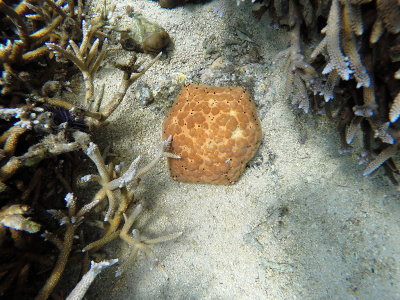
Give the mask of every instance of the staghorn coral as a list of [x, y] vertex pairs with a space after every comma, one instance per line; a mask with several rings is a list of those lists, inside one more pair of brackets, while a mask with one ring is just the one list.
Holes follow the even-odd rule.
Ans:
[[[90, 136], [82, 131], [92, 131], [102, 125], [123, 100], [127, 91], [160, 57], [161, 52], [147, 64], [137, 63], [135, 54], [127, 65], [117, 65], [123, 74], [118, 92], [111, 96], [100, 111], [100, 104], [103, 99], [104, 89], [94, 101], [96, 88], [93, 84], [93, 78], [107, 51], [107, 43], [104, 28], [108, 21], [105, 6], [91, 22], [84, 20], [82, 0], [76, 5], [73, 0], [63, 1], [41, 0], [33, 2], [22, 2], [14, 8], [0, 0], [0, 9], [6, 16], [0, 18], [1, 29], [5, 36], [0, 37], [0, 66], [4, 70], [0, 79], [1, 91], [0, 116], [4, 130], [0, 138], [0, 198], [11, 208], [26, 209], [26, 202], [32, 209], [32, 220], [19, 213], [11, 214], [9, 209], [4, 208], [4, 214], [0, 218], [2, 232], [11, 231], [12, 240], [6, 240], [8, 246], [0, 263], [3, 268], [5, 277], [0, 278], [0, 294], [5, 295], [13, 294], [36, 299], [46, 299], [52, 295], [69, 261], [70, 255], [84, 246], [76, 243], [86, 229], [87, 213], [100, 203], [108, 199], [105, 222], [111, 224], [98, 248], [92, 248], [92, 254], [109, 238], [111, 230], [120, 233], [123, 226], [123, 217], [130, 205], [134, 205], [134, 191], [142, 176], [164, 156], [177, 157], [161, 151], [159, 156], [146, 166], [136, 172], [137, 159], [126, 172], [120, 174], [121, 170], [113, 170], [113, 164], [107, 165], [101, 159], [97, 146], [91, 142]], [[90, 203], [83, 203], [73, 196], [78, 188], [76, 184], [77, 172], [80, 159], [76, 153], [82, 149], [100, 167], [100, 174], [87, 177], [92, 178], [108, 178]], [[81, 104], [73, 105], [64, 98], [63, 90], [70, 87], [68, 80], [76, 67], [83, 73], [86, 92]], [[48, 218], [36, 213], [45, 210], [58, 220], [58, 224], [49, 224]], [[134, 239], [139, 247], [150, 244], [153, 240]], [[31, 269], [44, 268], [43, 275], [38, 277]], [[82, 272], [89, 261], [89, 254], [83, 257]], [[85, 289], [78, 285], [77, 290], [83, 294]], [[58, 201], [64, 198], [68, 207]], [[147, 245], [145, 250], [155, 255]], [[12, 261], [11, 265], [7, 267], [7, 260]], [[15, 35], [7, 34], [15, 29]], [[85, 279], [82, 284], [91, 284]], [[44, 239], [52, 242], [45, 244]]]
[[375, 43], [379, 40], [383, 33], [385, 29], [393, 34], [397, 34], [400, 30], [400, 6], [397, 0], [376, 0], [377, 13], [377, 17], [373, 26], [370, 38], [370, 43]]
[[139, 203], [128, 218], [124, 213], [124, 224], [122, 228], [120, 233], [120, 237], [133, 248], [130, 253], [128, 258], [124, 264], [120, 266], [116, 273], [116, 277], [121, 275], [123, 271], [124, 266], [126, 266], [128, 262], [134, 260], [140, 251], [141, 251], [152, 260], [152, 266], [158, 266], [163, 272], [168, 280], [167, 274], [160, 264], [158, 264], [158, 259], [150, 247], [150, 245], [168, 241], [174, 239], [178, 238], [183, 232], [180, 232], [152, 239], [142, 239], [140, 233], [136, 228], [132, 230], [131, 234], [127, 233], [142, 210], [142, 207]]
[[122, 101], [125, 96], [127, 91], [136, 80], [140, 77], [160, 58], [162, 53], [160, 52], [157, 56], [152, 59], [149, 63], [144, 66], [140, 63], [136, 63], [137, 59], [136, 55], [133, 55], [131, 59], [127, 65], [116, 65], [117, 68], [123, 71], [123, 75], [120, 86], [117, 92], [107, 104], [101, 112], [101, 121], [105, 120], [112, 114]]
[[246, 89], [242, 87], [217, 87], [187, 83], [176, 99], [163, 125], [163, 138], [173, 135], [170, 151], [179, 155], [181, 159], [177, 160], [169, 158], [168, 162], [172, 177], [176, 180], [187, 182], [222, 184], [233, 184], [245, 168], [246, 164], [254, 155], [260, 144], [262, 135], [261, 128], [252, 99]]
[[372, 173], [394, 155], [395, 155], [398, 150], [397, 145], [393, 145], [388, 147], [380, 152], [378, 156], [369, 163], [364, 171], [363, 175], [366, 176], [370, 175]]
[[[395, 122], [397, 121], [400, 115], [400, 91], [395, 97], [393, 101], [392, 105], [390, 109], [389, 116], [390, 122], [394, 123]], [[400, 70], [396, 72], [394, 76], [395, 79], [400, 79]]]
[[92, 208], [98, 204], [98, 201], [87, 204], [79, 210], [77, 208], [77, 200], [72, 193], [68, 193], [64, 198], [68, 212], [65, 214], [60, 210], [49, 210], [48, 212], [58, 219], [60, 226], [65, 226], [66, 227], [63, 241], [60, 240], [54, 235], [46, 231], [42, 236], [46, 239], [54, 243], [59, 250], [59, 254], [57, 260], [50, 276], [36, 297], [35, 300], [47, 299], [60, 279], [68, 260], [72, 247], [76, 229], [82, 223], [84, 215], [89, 212]]
[[[155, 166], [158, 161], [163, 157], [168, 157], [176, 159], [181, 158], [166, 151], [171, 143], [172, 135], [167, 140], [163, 142], [159, 150], [158, 156], [152, 160], [149, 164], [138, 170], [137, 165], [140, 159], [140, 156], [135, 160], [131, 164], [127, 171], [123, 174], [119, 174], [118, 170], [113, 170], [107, 167], [96, 145], [87, 141], [82, 143], [82, 146], [88, 156], [95, 164], [100, 175], [88, 175], [81, 178], [81, 183], [86, 183], [92, 181], [98, 182], [102, 187], [93, 198], [92, 202], [98, 200], [102, 200], [107, 197], [109, 205], [104, 219], [109, 223], [109, 227], [102, 238], [87, 245], [82, 251], [94, 251], [114, 239], [118, 237], [121, 233], [120, 225], [124, 214], [128, 208], [134, 201], [134, 192], [141, 179], [142, 176]], [[121, 198], [117, 204], [113, 191], [121, 189]], [[114, 207], [118, 204], [118, 208]]]
[[[77, 199], [70, 193], [65, 198], [68, 210], [67, 215], [60, 210], [48, 210], [52, 215], [59, 220], [61, 226], [66, 226], [64, 240], [60, 241], [56, 236], [48, 232], [43, 233], [43, 237], [51, 241], [59, 248], [60, 252], [52, 273], [36, 298], [37, 299], [47, 299], [53, 289], [59, 280], [68, 261], [69, 255], [72, 249], [72, 244], [77, 227], [81, 225], [84, 220], [84, 215], [108, 197], [109, 201], [109, 208], [104, 221], [110, 222], [110, 227], [102, 239], [92, 243], [83, 250], [87, 251], [111, 241], [110, 237], [115, 238], [120, 235], [122, 239], [126, 240], [128, 235], [126, 231], [132, 226], [134, 219], [129, 222], [125, 220], [125, 225], [119, 230], [121, 218], [134, 200], [133, 192], [136, 186], [140, 180], [142, 175], [152, 168], [161, 156], [137, 172], [136, 171], [136, 166], [138, 159], [133, 162], [128, 170], [119, 177], [115, 178], [113, 170], [106, 166], [97, 146], [97, 145], [90, 141], [90, 137], [84, 133], [77, 131], [73, 134], [77, 142], [85, 153], [96, 165], [99, 175], [95, 175], [85, 176], [84, 182], [95, 181], [100, 183], [102, 187], [92, 200], [77, 211]], [[117, 211], [114, 216], [114, 207], [117, 203], [117, 196], [114, 191], [121, 189], [121, 199]], [[176, 234], [167, 239], [177, 238], [180, 234]], [[141, 242], [137, 242], [140, 248]], [[129, 226], [127, 230], [125, 226]], [[128, 186], [131, 187], [128, 191]]]
[[[289, 0], [289, 12], [278, 20], [288, 19], [291, 30], [291, 47], [277, 57], [289, 57], [284, 68], [288, 74], [285, 93], [288, 97], [292, 97], [292, 103], [307, 112], [312, 108], [310, 104], [314, 104], [318, 110], [322, 105], [327, 113], [337, 105], [339, 121], [337, 127], [340, 134], [342, 146], [339, 153], [350, 152], [353, 139], [361, 126], [364, 146], [360, 162], [367, 163], [366, 175], [371, 174], [382, 165], [391, 181], [397, 184], [394, 174], [399, 173], [391, 158], [395, 158], [398, 150], [397, 144], [399, 136], [397, 123], [400, 113], [400, 89], [395, 81], [398, 77], [399, 63], [398, 51], [399, 37], [400, 4], [395, 1], [364, 1], [338, 0], [310, 3]], [[322, 27], [321, 32], [325, 35], [310, 55], [310, 68], [316, 72], [308, 74], [308, 82], [301, 77], [306, 73], [297, 66], [307, 66], [307, 58], [303, 55], [299, 46], [303, 35], [312, 35], [317, 25]], [[309, 5], [313, 6], [309, 10], [327, 22], [318, 24], [309, 22], [303, 11]], [[309, 93], [316, 95], [314, 103], [309, 101]], [[389, 156], [388, 144], [393, 145]], [[276, 10], [275, 3], [268, 9]], [[325, 101], [321, 101], [319, 96], [323, 96]], [[329, 10], [324, 9], [329, 4]], [[386, 55], [389, 49], [390, 56]]]
[[[66, 19], [72, 20], [75, 26], [78, 24], [74, 18], [74, 12], [71, 10], [66, 11], [64, 7], [59, 6], [54, 2], [50, 0], [43, 1], [48, 5], [43, 5], [35, 6], [31, 4], [26, 4], [22, 3], [15, 11], [3, 1], [0, 1], [0, 9], [16, 27], [18, 31], [18, 39], [8, 38], [2, 45], [0, 51], [0, 62], [11, 71], [14, 65], [24, 65], [36, 61], [50, 52], [44, 44], [45, 41], [52, 41], [63, 40], [67, 34], [62, 28], [59, 33], [54, 33], [55, 29], [61, 26]], [[80, 30], [78, 25], [72, 29]], [[32, 11], [37, 14], [27, 14]], [[44, 27], [39, 25], [44, 23]], [[38, 30], [31, 31], [36, 28]]]
[[361, 10], [360, 3], [354, 3], [354, 1], [346, 0], [341, 0], [341, 4], [344, 6], [343, 13], [343, 17], [344, 23], [348, 24], [344, 24], [344, 28], [348, 31], [353, 33], [358, 36], [362, 35], [364, 31], [364, 29]]
[[291, 45], [289, 48], [281, 52], [275, 57], [275, 62], [284, 57], [288, 57], [284, 69], [288, 74], [285, 86], [285, 94], [288, 98], [292, 97], [292, 104], [296, 105], [297, 107], [307, 113], [309, 112], [310, 104], [307, 87], [322, 92], [321, 82], [318, 77], [318, 73], [310, 64], [305, 61], [305, 57], [302, 53], [301, 49], [300, 32], [301, 20], [298, 15], [298, 8], [294, 1], [290, 0], [289, 3], [289, 9], [292, 17], [291, 19], [294, 25], [291, 31], [290, 41]]
[[[159, 150], [159, 155], [150, 162], [150, 163], [137, 171], [137, 167], [140, 157], [133, 161], [128, 169], [122, 175], [116, 166], [114, 170], [106, 166], [102, 157], [96, 145], [88, 141], [82, 143], [82, 146], [88, 156], [96, 165], [99, 175], [88, 175], [81, 178], [82, 182], [87, 182], [94, 181], [100, 183], [102, 187], [96, 194], [91, 203], [102, 201], [106, 196], [109, 200], [109, 206], [105, 218], [109, 225], [102, 238], [91, 243], [85, 247], [82, 251], [87, 252], [94, 252], [104, 245], [119, 237], [133, 247], [133, 248], [128, 260], [124, 261], [117, 271], [117, 275], [121, 274], [126, 264], [135, 258], [139, 251], [144, 251], [145, 254], [151, 258], [153, 264], [158, 266], [163, 270], [158, 264], [158, 260], [149, 245], [170, 240], [179, 237], [182, 233], [180, 232], [149, 240], [142, 240], [137, 229], [132, 230], [132, 235], [127, 233], [142, 210], [142, 206], [139, 203], [128, 218], [125, 213], [132, 204], [135, 203], [134, 193], [143, 175], [153, 168], [162, 157], [167, 157], [177, 159], [180, 158], [166, 151], [170, 144], [172, 136], [163, 142]], [[117, 190], [119, 190], [120, 194], [118, 203], [116, 201]], [[121, 225], [123, 218], [123, 227]], [[118, 208], [114, 208], [118, 204]]]
[[341, 18], [341, 9], [340, 4], [338, 0], [332, 0], [332, 2], [327, 22], [327, 25], [320, 31], [325, 34], [325, 36], [318, 46], [315, 49], [311, 55], [311, 59], [314, 59], [326, 47], [329, 57], [329, 61], [322, 72], [324, 74], [330, 73], [332, 70], [336, 70], [340, 76], [344, 80], [349, 80], [350, 76], [353, 72], [350, 68], [349, 58], [343, 54], [340, 46], [341, 44], [340, 38]]
[[[94, 92], [93, 82], [94, 76], [100, 66], [100, 64], [104, 58], [107, 47], [107, 38], [102, 41], [101, 49], [99, 53], [100, 41], [97, 37], [89, 49], [89, 42], [92, 40], [97, 29], [104, 25], [100, 21], [95, 23], [95, 26], [89, 25], [85, 32], [80, 46], [78, 47], [76, 43], [72, 40], [69, 40], [69, 46], [65, 49], [53, 43], [46, 43], [46, 46], [58, 56], [72, 61], [79, 69], [82, 73], [84, 80], [86, 90], [85, 101], [85, 105], [88, 106], [93, 100], [93, 90]], [[73, 53], [67, 50], [72, 47]], [[86, 27], [84, 22], [82, 27]]]
[[358, 35], [362, 35], [362, 24], [359, 16], [360, 12], [356, 14], [359, 17], [354, 18], [354, 9], [351, 4], [346, 1], [343, 9], [343, 13], [342, 18], [343, 18], [342, 41], [342, 45], [344, 53], [349, 57], [350, 67], [354, 72], [353, 74], [357, 81], [357, 88], [364, 86], [369, 87], [371, 83], [370, 77], [367, 71], [362, 62], [359, 54], [357, 48], [357, 42], [353, 33], [354, 32]]

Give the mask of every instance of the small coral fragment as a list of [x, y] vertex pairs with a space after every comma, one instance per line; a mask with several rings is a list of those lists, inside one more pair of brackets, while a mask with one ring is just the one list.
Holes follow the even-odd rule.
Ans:
[[189, 83], [185, 86], [177, 97], [163, 125], [163, 138], [166, 139], [170, 135], [174, 136], [169, 150], [182, 158], [180, 159], [168, 159], [171, 174], [175, 180], [186, 182], [221, 184], [233, 184], [244, 169], [247, 163], [254, 155], [260, 144], [262, 135], [260, 122], [257, 116], [255, 107], [249, 94], [244, 87], [216, 87]]

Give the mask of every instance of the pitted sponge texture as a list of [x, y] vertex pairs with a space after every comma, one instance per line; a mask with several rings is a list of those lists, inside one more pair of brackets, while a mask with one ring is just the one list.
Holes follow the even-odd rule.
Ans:
[[217, 87], [187, 83], [177, 97], [163, 125], [163, 139], [167, 139], [169, 135], [172, 135], [171, 147], [169, 151], [180, 156], [181, 159], [168, 158], [168, 163], [172, 177], [176, 180], [184, 182], [219, 184], [233, 184], [238, 178], [244, 169], [247, 163], [254, 155], [260, 145], [262, 134], [260, 122], [256, 113], [256, 109], [249, 93], [244, 87]]

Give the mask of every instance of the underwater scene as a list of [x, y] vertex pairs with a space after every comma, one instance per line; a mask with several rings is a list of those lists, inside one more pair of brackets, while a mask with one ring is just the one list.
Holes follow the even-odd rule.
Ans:
[[400, 1], [396, 0], [157, 0], [24, 0], [0, 0], [0, 299], [400, 299], [400, 174], [399, 170], [400, 116]]

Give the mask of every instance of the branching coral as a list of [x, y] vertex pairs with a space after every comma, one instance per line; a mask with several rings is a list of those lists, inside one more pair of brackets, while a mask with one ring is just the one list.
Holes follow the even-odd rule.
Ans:
[[385, 29], [389, 31], [389, 32], [393, 34], [397, 34], [400, 30], [400, 8], [397, 0], [376, 0], [377, 12], [377, 17], [373, 26], [370, 38], [370, 41], [372, 44], [377, 42], [383, 34]]
[[[354, 72], [354, 76], [357, 81], [357, 88], [364, 86], [369, 88], [370, 84], [370, 77], [367, 71], [362, 62], [359, 54], [357, 48], [357, 42], [355, 37], [353, 33], [354, 32], [358, 35], [362, 34], [363, 29], [362, 24], [359, 8], [356, 8], [346, 1], [345, 2], [342, 15], [343, 20], [342, 35], [342, 45], [344, 53], [349, 57], [350, 65], [351, 68]], [[357, 13], [353, 12], [356, 11]]]
[[128, 218], [124, 213], [124, 224], [121, 230], [120, 235], [121, 239], [130, 245], [134, 249], [132, 249], [128, 259], [126, 261], [117, 271], [116, 276], [118, 276], [122, 274], [124, 266], [129, 262], [134, 260], [140, 251], [144, 252], [151, 260], [152, 266], [158, 266], [163, 272], [167, 279], [168, 277], [164, 269], [158, 264], [158, 260], [156, 256], [150, 247], [150, 245], [168, 241], [176, 238], [180, 236], [182, 232], [171, 234], [157, 238], [144, 240], [137, 229], [132, 230], [131, 234], [127, 233], [142, 210], [142, 207], [139, 203]]
[[[126, 172], [119, 176], [115, 177], [116, 172], [106, 166], [97, 146], [91, 142], [88, 135], [77, 130], [74, 134], [75, 141], [71, 147], [65, 148], [65, 144], [54, 145], [58, 150], [48, 147], [47, 151], [68, 151], [77, 150], [77, 147], [81, 147], [98, 168], [99, 175], [85, 176], [84, 181], [96, 181], [102, 184], [102, 188], [96, 195], [91, 202], [85, 205], [78, 211], [76, 198], [70, 193], [64, 198], [67, 203], [68, 213], [64, 214], [61, 210], [48, 210], [52, 215], [59, 220], [60, 226], [66, 226], [63, 242], [56, 236], [48, 232], [44, 233], [43, 237], [51, 241], [60, 251], [57, 261], [49, 278], [36, 299], [47, 299], [53, 289], [59, 280], [67, 263], [69, 254], [71, 251], [76, 229], [84, 219], [84, 215], [94, 207], [107, 196], [109, 200], [109, 207], [105, 219], [109, 221], [110, 227], [102, 239], [87, 246], [85, 250], [97, 248], [119, 236], [124, 240], [133, 245], [136, 252], [139, 250], [145, 251], [152, 259], [155, 259], [154, 253], [147, 245], [178, 237], [181, 233], [147, 241], [129, 238], [127, 232], [132, 225], [136, 216], [126, 219], [123, 228], [119, 230], [119, 227], [125, 212], [134, 199], [133, 195], [134, 191], [142, 176], [153, 167], [161, 157], [165, 156], [178, 158], [177, 157], [164, 151], [171, 141], [171, 138], [164, 142], [161, 148], [160, 153], [154, 160], [140, 170], [136, 171], [136, 166], [140, 157], [133, 162]], [[22, 207], [13, 206], [5, 210], [0, 220], [5, 226], [21, 229], [31, 232], [36, 232], [38, 225], [31, 221], [20, 216], [22, 213], [10, 214], [11, 208], [16, 207], [17, 212], [21, 211]], [[117, 203], [115, 190], [121, 189], [121, 197], [117, 211], [114, 215], [114, 208]], [[45, 141], [43, 145], [48, 145]], [[13, 213], [16, 209], [12, 209]]]
[[[68, 109], [72, 109], [76, 112], [80, 111], [87, 116], [100, 121], [105, 121], [121, 103], [125, 96], [127, 91], [133, 83], [147, 71], [160, 57], [162, 53], [161, 52], [146, 65], [136, 64], [137, 57], [133, 55], [130, 61], [127, 65], [117, 65], [116, 67], [123, 71], [123, 77], [118, 91], [106, 105], [100, 113], [94, 111], [80, 109], [67, 102], [49, 98], [36, 98], [38, 101], [45, 102]], [[74, 47], [78, 52], [72, 53], [60, 48], [59, 46], [52, 44], [47, 46], [52, 49], [59, 55], [74, 62], [79, 68], [83, 74], [85, 80], [86, 90], [85, 102], [93, 98], [93, 76], [99, 66], [101, 61], [104, 57], [105, 49], [99, 55], [93, 64], [93, 58], [88, 57], [87, 60], [91, 66], [86, 66], [84, 61], [77, 48], [76, 43]], [[91, 52], [96, 54], [99, 40], [97, 38], [94, 44], [89, 52], [88, 56]], [[94, 106], [91, 100], [88, 104]], [[103, 49], [105, 46], [103, 43]]]
[[310, 64], [305, 61], [305, 58], [301, 51], [300, 31], [301, 21], [298, 14], [295, 2], [292, 0], [289, 1], [290, 13], [292, 17], [291, 19], [294, 24], [294, 26], [291, 31], [291, 46], [287, 49], [281, 52], [276, 56], [275, 61], [283, 57], [288, 57], [285, 66], [285, 70], [288, 74], [285, 86], [285, 94], [288, 98], [292, 97], [292, 103], [308, 114], [310, 106], [307, 87], [312, 88], [316, 91], [320, 89], [321, 84], [316, 71]]
[[[365, 174], [371, 174], [382, 165], [392, 181], [396, 182], [394, 174], [398, 172], [392, 160], [398, 152], [398, 142], [399, 138], [397, 121], [400, 115], [400, 90], [396, 81], [399, 77], [399, 58], [400, 4], [393, 0], [367, 0], [363, 1], [341, 0], [310, 2], [289, 0], [289, 10], [286, 17], [291, 27], [291, 47], [279, 56], [289, 56], [285, 68], [288, 73], [285, 94], [293, 99], [292, 103], [307, 112], [309, 107], [308, 93], [313, 93], [324, 97], [325, 102], [335, 99], [334, 105], [338, 106], [339, 121], [337, 126], [342, 142], [340, 153], [349, 152], [358, 128], [362, 128], [364, 147], [361, 161], [368, 164]], [[309, 32], [314, 32], [316, 26], [323, 27], [321, 32], [325, 35], [310, 55], [311, 63], [307, 64], [299, 46], [303, 32], [310, 37]], [[326, 19], [326, 23], [314, 23], [307, 21], [306, 15], [297, 11], [302, 11], [311, 6], [308, 10], [322, 19]], [[278, 11], [279, 7], [269, 2], [270, 9]], [[330, 3], [329, 11], [325, 11], [325, 6]], [[309, 65], [310, 68], [299, 67]], [[389, 49], [390, 56], [386, 55]], [[325, 66], [321, 65], [324, 60]]]
[[[125, 172], [106, 164], [97, 146], [85, 132], [98, 127], [110, 116], [123, 100], [127, 91], [160, 57], [161, 52], [146, 65], [136, 63], [136, 56], [132, 57], [128, 65], [117, 65], [123, 73], [120, 87], [99, 112], [102, 91], [97, 102], [93, 101], [95, 93], [93, 79], [107, 52], [107, 34], [102, 32], [107, 20], [105, 7], [90, 24], [83, 19], [83, 3], [79, 0], [77, 7], [72, 0], [65, 1], [41, 0], [33, 2], [22, 2], [14, 8], [0, 0], [0, 11], [6, 16], [0, 19], [1, 30], [10, 34], [0, 37], [0, 62], [3, 72], [0, 80], [1, 92], [0, 116], [4, 130], [0, 138], [0, 197], [7, 205], [0, 214], [1, 231], [10, 230], [15, 247], [24, 242], [23, 233], [35, 236], [35, 243], [44, 243], [38, 233], [40, 228], [44, 228], [43, 237], [55, 246], [46, 246], [48, 253], [58, 249], [55, 262], [51, 261], [52, 255], [45, 257], [41, 254], [35, 256], [35, 263], [47, 266], [44, 274], [50, 273], [46, 282], [35, 282], [29, 296], [33, 298], [37, 292], [36, 287], [43, 286], [35, 299], [46, 299], [52, 294], [64, 271], [71, 253], [77, 246], [75, 242], [77, 236], [82, 234], [75, 229], [87, 221], [86, 214], [101, 202], [108, 202], [104, 220], [109, 226], [102, 239], [88, 245], [92, 253], [109, 241], [120, 236], [130, 242], [135, 249], [146, 252], [154, 261], [155, 255], [148, 245], [177, 237], [179, 234], [148, 240], [134, 237], [130, 240], [128, 231], [134, 220], [128, 225], [123, 221], [126, 211], [133, 205], [141, 206], [135, 203], [134, 192], [143, 175], [156, 165], [161, 157], [177, 157], [164, 151], [171, 139], [163, 143], [158, 156], [143, 168], [137, 169], [140, 155]], [[102, 187], [88, 204], [80, 203], [73, 194], [77, 189], [75, 182], [77, 175], [73, 166], [79, 158], [75, 153], [82, 149], [95, 164], [99, 174], [84, 177], [83, 181], [95, 181]], [[0, 294], [6, 294], [12, 285], [20, 286], [35, 274], [29, 274], [30, 258], [28, 250], [23, 255], [17, 251], [11, 251], [13, 262], [12, 266], [4, 268], [7, 279], [0, 278]], [[73, 105], [62, 96], [63, 89], [69, 89], [68, 77], [76, 66], [84, 74], [85, 98], [81, 105]], [[102, 267], [115, 262], [111, 261], [94, 265], [70, 297], [82, 297], [88, 286]], [[35, 209], [45, 207], [59, 222], [58, 226], [46, 224], [46, 218], [36, 219]], [[63, 209], [58, 200], [63, 192], [68, 207]], [[23, 214], [28, 207], [32, 207], [32, 220]], [[25, 280], [19, 279], [19, 273]], [[44, 180], [48, 186], [43, 187]]]
[[[395, 122], [397, 121], [400, 115], [400, 92], [398, 92], [393, 101], [392, 105], [390, 109], [389, 116], [390, 122], [394, 123]], [[394, 78], [400, 80], [400, 70], [399, 70], [395, 73]]]
[[341, 47], [340, 32], [341, 26], [341, 9], [340, 5], [339, 0], [332, 0], [332, 2], [327, 22], [327, 25], [320, 31], [326, 35], [310, 56], [312, 59], [322, 52], [323, 49], [326, 48], [329, 56], [329, 61], [325, 67], [322, 73], [325, 74], [329, 73], [333, 70], [337, 70], [338, 73], [343, 80], [349, 80], [350, 76], [353, 72], [350, 68], [349, 57], [345, 56], [342, 52]]
[[111, 259], [113, 260], [106, 261], [102, 261], [98, 263], [92, 261], [90, 269], [82, 278], [71, 293], [70, 293], [66, 299], [67, 300], [78, 300], [83, 298], [87, 290], [91, 284], [97, 276], [103, 269], [111, 266], [118, 262], [118, 259]]
[[[124, 230], [120, 229], [120, 225], [125, 212], [134, 201], [134, 192], [143, 175], [149, 171], [163, 157], [170, 157], [179, 159], [179, 157], [170, 153], [166, 152], [173, 137], [170, 136], [167, 140], [163, 142], [156, 158], [147, 165], [138, 170], [136, 168], [139, 161], [140, 157], [133, 161], [128, 170], [119, 176], [118, 170], [113, 170], [107, 167], [96, 145], [92, 143], [82, 143], [82, 146], [86, 153], [96, 166], [100, 176], [90, 175], [86, 176], [81, 179], [84, 182], [95, 181], [99, 183], [102, 187], [95, 196], [92, 201], [100, 200], [101, 202], [106, 196], [108, 199], [108, 208], [105, 219], [109, 224], [106, 232], [101, 239], [93, 242], [85, 247], [82, 251], [94, 251], [119, 236], [123, 239], [126, 237], [126, 233], [132, 225], [136, 217], [129, 218], [130, 225], [124, 225]], [[115, 200], [114, 190], [118, 189], [121, 191], [119, 203]], [[129, 221], [125, 220], [125, 223]]]
[[[79, 149], [79, 144], [72, 142], [67, 142], [65, 138], [65, 132], [62, 130], [55, 134], [50, 132], [50, 127], [52, 123], [51, 115], [43, 109], [28, 104], [22, 107], [13, 109], [0, 109], [0, 118], [7, 120], [14, 118], [19, 120], [12, 125], [0, 138], [0, 143], [3, 144], [3, 155], [9, 158], [8, 162], [4, 164], [0, 167], [0, 183], [4, 185], [7, 180], [11, 177], [21, 168], [25, 166], [31, 166], [36, 164], [47, 157], [54, 156], [67, 152], [74, 151]], [[16, 147], [18, 142], [18, 138], [25, 132], [31, 130], [40, 130], [50, 133], [42, 141], [30, 147], [23, 155], [17, 156], [13, 156]]]
[[90, 203], [84, 206], [78, 211], [77, 206], [76, 199], [72, 193], [68, 193], [65, 198], [68, 213], [66, 214], [59, 210], [48, 210], [52, 215], [57, 218], [61, 226], [65, 225], [66, 227], [63, 241], [59, 240], [56, 236], [47, 232], [43, 234], [43, 237], [53, 242], [60, 252], [58, 258], [51, 274], [46, 283], [42, 288], [36, 298], [36, 300], [47, 299], [54, 288], [58, 283], [68, 261], [68, 258], [71, 251], [76, 229], [82, 223], [84, 215], [98, 203], [98, 201]]
[[[85, 101], [85, 105], [87, 105], [93, 101], [93, 90], [94, 92], [93, 82], [94, 76], [98, 69], [105, 55], [107, 47], [107, 39], [104, 39], [100, 50], [99, 52], [100, 42], [99, 38], [96, 39], [89, 48], [90, 42], [93, 39], [97, 29], [105, 24], [99, 21], [93, 25], [88, 25], [88, 28], [84, 32], [83, 39], [79, 48], [73, 40], [69, 40], [69, 46], [65, 49], [53, 43], [46, 43], [46, 46], [58, 56], [70, 60], [79, 68], [82, 73], [84, 80], [86, 90]], [[86, 28], [86, 24], [84, 21], [83, 27]], [[73, 52], [68, 49], [72, 48]]]
[[395, 155], [398, 150], [396, 145], [392, 145], [381, 151], [377, 157], [369, 163], [364, 171], [363, 175], [365, 176], [369, 175], [377, 169], [384, 163], [394, 155]]
[[127, 65], [117, 65], [116, 67], [123, 71], [123, 77], [118, 91], [112, 98], [102, 111], [102, 120], [106, 119], [110, 116], [123, 100], [127, 91], [132, 84], [140, 77], [160, 58], [162, 53], [160, 52], [157, 56], [152, 59], [147, 65], [143, 66], [139, 63], [140, 64], [136, 64], [137, 58], [134, 54], [130, 61]]
[[[25, 64], [36, 60], [49, 52], [43, 44], [48, 39], [60, 38], [60, 35], [54, 35], [54, 29], [58, 27], [65, 19], [69, 17], [68, 14], [73, 15], [72, 9], [67, 12], [50, 0], [46, 0], [45, 2], [51, 5], [42, 5], [38, 7], [32, 5], [29, 3], [25, 8], [27, 9], [21, 9], [22, 6], [15, 10], [8, 6], [4, 1], [0, 1], [0, 10], [15, 24], [18, 31], [19, 40], [12, 41], [9, 39], [0, 52], [0, 62], [10, 65], [17, 64]], [[33, 32], [30, 31], [30, 28], [36, 28], [30, 22], [39, 20], [47, 15], [48, 25]], [[36, 15], [29, 15], [29, 19], [25, 15], [29, 6], [32, 10], [36, 12]]]

